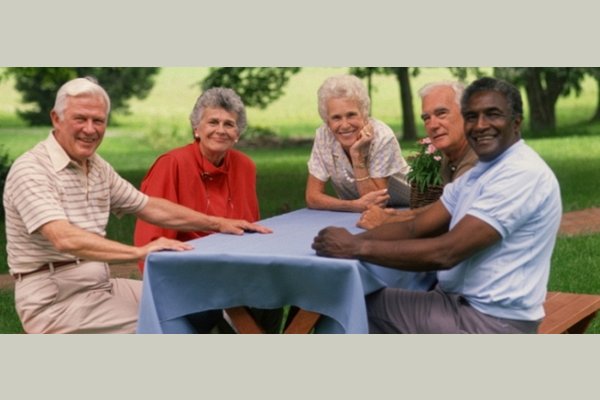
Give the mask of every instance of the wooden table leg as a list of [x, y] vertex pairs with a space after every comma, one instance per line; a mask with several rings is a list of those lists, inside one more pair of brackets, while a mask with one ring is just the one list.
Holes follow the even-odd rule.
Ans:
[[310, 332], [318, 321], [321, 315], [317, 313], [299, 309], [299, 310], [292, 320], [290, 324], [284, 332], [284, 333], [289, 334], [306, 334]]
[[264, 333], [263, 329], [258, 325], [250, 313], [248, 307], [242, 306], [237, 307], [229, 308], [225, 310], [229, 316], [234, 325], [234, 329], [236, 329], [238, 333], [243, 334], [260, 334]]
[[[265, 331], [259, 326], [250, 313], [248, 307], [241, 306], [237, 307], [229, 308], [225, 310], [238, 333], [243, 334], [261, 334]], [[299, 310], [283, 333], [288, 334], [307, 334], [312, 330], [320, 318], [320, 314], [300, 309]]]

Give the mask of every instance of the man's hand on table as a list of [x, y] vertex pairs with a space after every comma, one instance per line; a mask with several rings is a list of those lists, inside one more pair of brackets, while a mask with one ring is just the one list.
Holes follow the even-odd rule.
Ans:
[[344, 228], [334, 227], [329, 227], [320, 231], [313, 241], [312, 248], [316, 251], [317, 255], [326, 257], [337, 258], [355, 258], [359, 248], [360, 240]]

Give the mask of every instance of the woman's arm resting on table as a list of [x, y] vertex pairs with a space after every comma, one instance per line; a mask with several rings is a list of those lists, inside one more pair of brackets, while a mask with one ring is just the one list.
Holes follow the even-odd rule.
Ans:
[[402, 222], [411, 219], [416, 215], [415, 210], [407, 209], [398, 210], [391, 208], [384, 208], [374, 205], [363, 212], [357, 222], [357, 226], [364, 229], [372, 229], [383, 224], [395, 222]]
[[387, 193], [387, 189], [376, 190], [368, 193], [358, 199], [352, 200], [343, 200], [336, 197], [330, 196], [325, 193], [325, 183], [310, 174], [308, 176], [305, 197], [307, 207], [313, 209], [334, 210], [338, 211], [359, 212], [365, 211], [369, 205], [378, 205], [385, 206], [390, 197]]
[[270, 233], [272, 232], [269, 228], [243, 220], [231, 219], [206, 215], [161, 198], [150, 197], [147, 205], [136, 215], [141, 219], [156, 225], [166, 228], [187, 231], [209, 231], [236, 234], [242, 234], [246, 231], [249, 232]]

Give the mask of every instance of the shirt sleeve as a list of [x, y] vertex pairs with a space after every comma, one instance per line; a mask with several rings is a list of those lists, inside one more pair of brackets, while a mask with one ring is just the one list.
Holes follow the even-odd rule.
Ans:
[[[176, 160], [171, 155], [163, 155], [154, 163], [141, 183], [141, 191], [151, 197], [158, 197], [180, 204], [176, 188], [179, 177]], [[134, 236], [134, 242], [136, 246], [142, 246], [160, 237], [175, 239], [178, 231], [170, 229], [166, 229], [149, 223], [138, 218], [135, 229]]]
[[513, 232], [525, 222], [530, 220], [531, 216], [547, 196], [545, 185], [541, 182], [542, 176], [523, 166], [513, 164], [498, 171], [492, 180], [482, 188], [481, 193], [473, 203], [467, 213], [476, 217], [488, 223], [504, 237]]
[[6, 188], [12, 204], [20, 216], [29, 234], [31, 234], [47, 223], [56, 220], [67, 220], [67, 216], [61, 204], [61, 195], [59, 187], [52, 182], [52, 178], [47, 171], [43, 170], [42, 166], [32, 161], [15, 162], [12, 168], [10, 182]]
[[380, 122], [374, 124], [376, 131], [376, 136], [371, 146], [369, 153], [369, 172], [372, 177], [377, 178], [382, 178], [389, 177], [399, 172], [403, 174], [407, 173], [408, 166], [401, 154], [400, 146], [390, 127]]
[[326, 153], [331, 153], [331, 149], [327, 141], [324, 140], [327, 133], [327, 128], [323, 126], [317, 130], [310, 157], [308, 163], [308, 172], [322, 182], [327, 182], [331, 176], [330, 172], [327, 170]]
[[146, 205], [148, 201], [148, 197], [137, 189], [129, 182], [121, 177], [107, 162], [105, 165], [107, 178], [110, 183], [110, 190], [111, 212], [120, 217], [125, 214], [134, 214], [142, 210]]

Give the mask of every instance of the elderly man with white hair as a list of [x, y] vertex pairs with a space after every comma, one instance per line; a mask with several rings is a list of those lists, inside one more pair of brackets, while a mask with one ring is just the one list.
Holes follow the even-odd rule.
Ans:
[[183, 251], [191, 249], [190, 245], [177, 240], [159, 238], [143, 246], [131, 246], [105, 238], [110, 211], [116, 215], [131, 214], [155, 224], [179, 230], [207, 230], [241, 235], [245, 231], [270, 232], [267, 228], [246, 221], [209, 216], [162, 199], [145, 195], [117, 174], [113, 168], [96, 153], [105, 133], [111, 101], [105, 90], [90, 78], [76, 78], [66, 83], [59, 89], [51, 116], [53, 129], [49, 136], [15, 161], [8, 175], [3, 198], [6, 214], [8, 261], [10, 272], [15, 279], [15, 305], [24, 329], [27, 333], [134, 333], [136, 328], [142, 281], [127, 279], [111, 279], [108, 262], [136, 261], [151, 252], [160, 250]]

